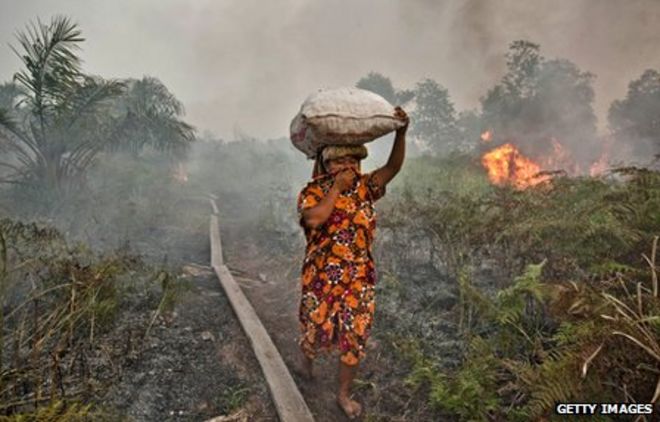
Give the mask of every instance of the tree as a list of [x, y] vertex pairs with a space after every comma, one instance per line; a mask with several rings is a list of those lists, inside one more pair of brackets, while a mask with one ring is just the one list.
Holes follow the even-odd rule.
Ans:
[[596, 117], [592, 106], [595, 96], [592, 86], [594, 75], [588, 72], [583, 72], [573, 63], [567, 60], [555, 59], [544, 63], [538, 77], [537, 91], [534, 100], [533, 115], [529, 117], [535, 122], [540, 122], [541, 132], [548, 138], [555, 138], [571, 148], [573, 154], [578, 162], [590, 162], [595, 158], [593, 154], [600, 152], [599, 138], [596, 133]]
[[529, 152], [541, 155], [553, 148], [552, 139], [556, 139], [571, 150], [578, 161], [588, 161], [592, 153], [597, 150], [596, 119], [592, 105], [594, 98], [592, 83], [594, 76], [588, 72], [583, 72], [572, 62], [560, 59], [548, 60], [541, 56], [539, 45], [526, 41], [516, 41], [510, 45], [510, 49], [507, 55], [507, 72], [500, 83], [490, 90], [481, 101], [483, 122], [486, 127], [493, 130], [498, 139], [515, 141]]
[[539, 45], [524, 41], [516, 41], [511, 44], [507, 56], [507, 72], [503, 78], [501, 83], [492, 88], [481, 101], [482, 105], [482, 114], [484, 122], [488, 127], [496, 131], [503, 139], [522, 135], [523, 128], [528, 125], [526, 113], [530, 112], [527, 102], [534, 97], [540, 67], [544, 60], [539, 53]]
[[4, 155], [0, 165], [11, 173], [3, 175], [1, 182], [37, 186], [56, 191], [77, 185], [101, 150], [128, 144], [127, 139], [145, 131], [153, 136], [143, 139], [143, 144], [149, 142], [157, 148], [170, 148], [174, 143], [187, 144], [192, 140], [192, 128], [172, 118], [180, 113], [181, 107], [162, 86], [149, 79], [143, 84], [159, 95], [143, 96], [143, 102], [133, 100], [133, 90], [128, 91], [129, 97], [122, 97], [127, 87], [136, 87], [132, 82], [115, 81], [84, 75], [81, 70], [80, 60], [76, 53], [82, 40], [81, 31], [67, 17], [57, 16], [47, 25], [40, 21], [28, 24], [26, 32], [19, 32], [17, 37], [22, 53], [11, 47], [26, 67], [13, 77], [19, 93], [2, 104], [4, 108], [0, 109], [0, 142], [9, 153]]
[[107, 105], [107, 100], [121, 94], [122, 85], [118, 82], [108, 81], [86, 76], [80, 72], [80, 61], [75, 52], [82, 39], [80, 30], [67, 18], [55, 17], [48, 26], [39, 21], [28, 26], [26, 32], [19, 32], [17, 38], [23, 50], [22, 54], [12, 47], [26, 67], [13, 78], [21, 91], [19, 106], [11, 110], [4, 109], [0, 116], [0, 126], [3, 130], [4, 146], [12, 151], [10, 159], [4, 161], [1, 166], [14, 170], [13, 174], [3, 181], [11, 183], [40, 183], [52, 188], [59, 187], [61, 181], [68, 177], [74, 178], [87, 167], [102, 144], [99, 131], [89, 130], [93, 127], [102, 127], [100, 120]]
[[[20, 99], [22, 92], [16, 84], [11, 82], [0, 84], [0, 121], [11, 121], [10, 113], [15, 115], [20, 113], [19, 107]], [[0, 153], [10, 153], [9, 148], [4, 143], [0, 142]], [[0, 170], [0, 174], [4, 173], [2, 168]], [[7, 166], [3, 169], [7, 170]], [[3, 167], [0, 163], [0, 167]]]
[[0, 85], [0, 109], [5, 109], [10, 110], [19, 107], [20, 97], [24, 94], [19, 87], [19, 86], [12, 82], [7, 82]]
[[540, 54], [540, 45], [524, 40], [519, 40], [513, 42], [510, 46], [510, 51], [506, 54], [508, 72], [504, 77], [502, 83], [508, 93], [513, 97], [523, 98], [532, 97], [535, 93], [535, 81], [545, 60]]
[[182, 156], [189, 148], [190, 144], [194, 138], [194, 128], [179, 119], [184, 113], [183, 105], [167, 88], [162, 82], [153, 77], [144, 76], [141, 80], [128, 79], [124, 81], [126, 88], [124, 94], [116, 99], [114, 114], [118, 116], [118, 132], [122, 141], [116, 146], [137, 153], [147, 146], [160, 151], [165, 151], [177, 156]]
[[370, 72], [367, 76], [363, 77], [356, 83], [356, 87], [359, 88], [371, 91], [380, 95], [393, 105], [404, 105], [414, 98], [414, 92], [409, 90], [396, 90], [393, 86], [391, 80], [379, 73], [374, 72]]
[[630, 82], [626, 97], [622, 100], [615, 100], [609, 108], [608, 119], [609, 125], [618, 142], [631, 144], [635, 152], [639, 154], [660, 154], [660, 72], [648, 68], [638, 79]]
[[417, 84], [414, 92], [416, 106], [414, 111], [411, 115], [411, 134], [425, 142], [433, 152], [446, 152], [458, 145], [461, 139], [456, 124], [456, 114], [454, 107], [449, 98], [448, 90], [444, 88], [432, 79], [426, 79]]
[[[373, 92], [381, 96], [393, 105], [405, 106], [413, 97], [414, 93], [409, 90], [399, 90], [395, 89], [390, 79], [377, 72], [370, 72], [367, 76], [363, 77], [356, 83], [356, 87]], [[369, 152], [369, 161], [374, 160], [378, 162], [387, 158], [390, 151], [390, 144], [380, 141], [372, 143], [368, 146]]]
[[482, 133], [487, 129], [483, 127], [481, 116], [474, 110], [469, 110], [465, 111], [461, 111], [458, 115], [456, 122], [458, 133], [461, 140], [461, 144], [468, 148], [472, 148], [476, 145], [478, 145]]

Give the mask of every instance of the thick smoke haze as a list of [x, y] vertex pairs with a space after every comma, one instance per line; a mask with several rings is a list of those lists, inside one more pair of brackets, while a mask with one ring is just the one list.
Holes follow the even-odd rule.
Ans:
[[479, 98], [503, 76], [508, 43], [521, 38], [541, 44], [541, 53], [547, 58], [566, 58], [598, 76], [593, 84], [596, 92], [595, 108], [600, 130], [605, 131], [607, 110], [612, 101], [625, 96], [628, 83], [648, 68], [660, 69], [660, 0], [594, 0], [484, 1], [378, 0], [317, 2], [294, 0], [267, 2], [254, 0], [200, 1], [167, 0], [131, 2], [123, 0], [115, 2], [72, 0], [48, 1], [0, 1], [0, 81], [9, 80], [22, 64], [7, 45], [15, 43], [14, 33], [36, 17], [48, 22], [54, 14], [67, 14], [79, 23], [86, 40], [83, 46], [84, 71], [107, 77], [141, 77], [146, 74], [159, 78], [186, 106], [188, 122], [230, 140], [240, 133], [265, 139], [288, 135], [288, 124], [306, 96], [318, 88], [351, 85], [372, 70], [390, 77], [397, 88], [410, 88], [427, 76], [447, 87], [458, 110], [479, 107]]

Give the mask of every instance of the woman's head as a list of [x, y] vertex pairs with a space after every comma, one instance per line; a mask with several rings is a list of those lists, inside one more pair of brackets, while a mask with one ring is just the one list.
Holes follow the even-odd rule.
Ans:
[[360, 160], [366, 158], [368, 153], [366, 147], [363, 145], [331, 145], [326, 147], [322, 150], [321, 157], [323, 166], [326, 172], [331, 173], [335, 173], [347, 169], [360, 170]]

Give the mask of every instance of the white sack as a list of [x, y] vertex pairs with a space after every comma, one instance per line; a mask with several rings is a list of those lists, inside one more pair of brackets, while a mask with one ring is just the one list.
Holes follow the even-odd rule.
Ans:
[[354, 88], [322, 89], [307, 98], [302, 105], [300, 111], [294, 118], [290, 127], [291, 139], [295, 147], [306, 154], [308, 158], [314, 158], [319, 150], [325, 145], [362, 144], [372, 141], [405, 125], [401, 120], [394, 117], [394, 107], [382, 97], [370, 91]]

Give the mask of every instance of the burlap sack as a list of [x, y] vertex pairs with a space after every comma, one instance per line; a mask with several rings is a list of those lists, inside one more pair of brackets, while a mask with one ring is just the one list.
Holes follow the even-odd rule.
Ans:
[[300, 111], [294, 118], [290, 127], [291, 139], [295, 147], [306, 154], [308, 158], [314, 158], [319, 150], [325, 145], [362, 144], [372, 141], [403, 126], [404, 122], [394, 117], [394, 108], [387, 100], [372, 92], [356, 88], [322, 89], [307, 98], [302, 105]]

